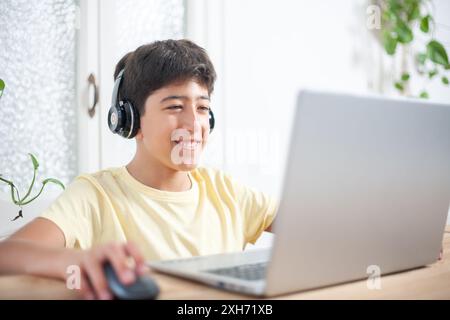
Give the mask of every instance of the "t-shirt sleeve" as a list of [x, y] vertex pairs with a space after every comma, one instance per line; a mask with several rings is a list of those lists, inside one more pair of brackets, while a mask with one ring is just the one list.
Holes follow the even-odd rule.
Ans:
[[66, 189], [46, 210], [41, 213], [40, 217], [48, 219], [55, 223], [62, 231], [65, 237], [65, 246], [68, 248], [77, 248], [86, 249], [91, 248], [95, 237], [98, 214], [97, 209], [98, 198], [96, 188], [86, 179], [80, 178], [76, 178]]
[[271, 225], [276, 215], [278, 207], [278, 200], [275, 198], [267, 194], [239, 183], [230, 177], [228, 177], [228, 181], [233, 189], [239, 207], [244, 217], [244, 235], [245, 241], [254, 244], [264, 231], [266, 229]]

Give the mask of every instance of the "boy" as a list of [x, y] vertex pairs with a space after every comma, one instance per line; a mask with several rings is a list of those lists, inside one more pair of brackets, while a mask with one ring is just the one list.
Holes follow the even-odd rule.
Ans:
[[[111, 262], [123, 283], [133, 282], [137, 273], [146, 273], [145, 260], [177, 258], [242, 250], [248, 242], [255, 242], [264, 230], [270, 231], [276, 212], [276, 202], [264, 194], [241, 185], [220, 171], [197, 167], [198, 157], [207, 142], [210, 131], [214, 125], [210, 102], [216, 76], [212, 63], [204, 50], [188, 40], [166, 40], [144, 45], [123, 57], [116, 66], [115, 75], [118, 99], [113, 104], [108, 118], [111, 130], [129, 138], [135, 137], [137, 146], [134, 158], [124, 167], [107, 169], [93, 174], [85, 174], [76, 178], [65, 191], [42, 215], [0, 244], [0, 273], [25, 273], [65, 279], [68, 265], [78, 265], [81, 270], [81, 289], [85, 298], [111, 298], [101, 266], [107, 260]], [[127, 123], [128, 129], [120, 131], [118, 127], [125, 125], [124, 114], [131, 115], [132, 124]], [[129, 258], [134, 259], [134, 265], [129, 265]]]

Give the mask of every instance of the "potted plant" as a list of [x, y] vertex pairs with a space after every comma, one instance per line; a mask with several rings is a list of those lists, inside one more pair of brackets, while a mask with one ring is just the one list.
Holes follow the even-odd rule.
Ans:
[[[65, 189], [64, 184], [60, 181], [54, 178], [47, 178], [42, 181], [42, 185], [39, 191], [35, 196], [31, 196], [32, 189], [36, 181], [36, 177], [39, 166], [39, 163], [37, 159], [33, 154], [29, 153], [32, 162], [33, 168], [33, 177], [30, 185], [26, 193], [22, 197], [19, 191], [14, 182], [9, 179], [6, 179], [0, 172], [0, 183], [4, 183], [9, 185], [11, 194], [11, 200], [14, 205], [18, 207], [18, 214], [11, 220], [14, 221], [19, 218], [23, 218], [23, 206], [27, 205], [31, 203], [39, 197], [43, 191], [46, 184], [51, 183], [59, 185], [63, 189]], [[0, 99], [5, 87], [4, 81], [0, 78]]]

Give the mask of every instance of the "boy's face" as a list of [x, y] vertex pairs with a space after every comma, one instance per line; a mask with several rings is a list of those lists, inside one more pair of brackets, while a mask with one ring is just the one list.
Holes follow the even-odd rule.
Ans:
[[146, 99], [144, 115], [140, 119], [141, 128], [136, 137], [138, 145], [147, 156], [174, 170], [181, 171], [189, 171], [196, 167], [201, 153], [209, 135], [209, 115], [210, 101], [207, 88], [192, 79], [187, 81], [170, 84], [155, 91]]

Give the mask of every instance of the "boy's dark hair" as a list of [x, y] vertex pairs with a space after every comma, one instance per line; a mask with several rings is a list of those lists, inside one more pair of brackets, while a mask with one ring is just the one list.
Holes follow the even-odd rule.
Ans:
[[156, 41], [139, 47], [134, 51], [128, 53], [120, 60], [116, 66], [114, 74], [115, 80], [120, 71], [125, 68], [125, 70], [119, 91], [119, 95], [120, 99], [125, 99], [131, 102], [138, 110], [141, 117], [144, 113], [145, 109], [145, 102], [148, 96], [162, 87], [176, 82], [194, 79], [207, 88], [209, 95], [213, 92], [216, 75], [213, 65], [204, 49], [189, 40], [184, 39], [180, 40], [174, 40]]

